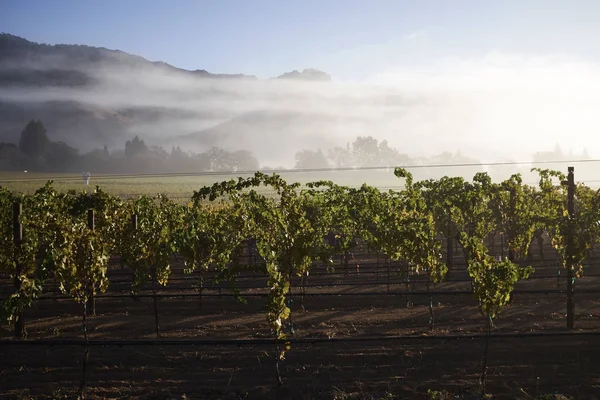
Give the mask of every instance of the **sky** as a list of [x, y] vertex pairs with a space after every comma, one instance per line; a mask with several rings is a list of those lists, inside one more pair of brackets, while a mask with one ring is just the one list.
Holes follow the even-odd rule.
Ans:
[[[138, 106], [169, 107], [194, 114], [187, 119], [153, 121], [131, 128], [131, 135], [141, 131], [154, 139], [172, 133], [185, 134], [209, 128], [232, 119], [239, 134], [227, 140], [219, 134], [220, 145], [267, 152], [292, 162], [295, 150], [345, 144], [360, 135], [372, 135], [409, 154], [429, 155], [443, 151], [455, 152], [486, 161], [526, 159], [538, 151], [551, 151], [557, 144], [566, 152], [576, 154], [584, 151], [600, 159], [600, 71], [600, 1], [596, 0], [369, 0], [174, 0], [169, 2], [153, 0], [0, 0], [0, 30], [32, 41], [51, 44], [82, 44], [116, 49], [190, 70], [201, 69], [214, 73], [242, 73], [268, 79], [289, 71], [315, 67], [330, 74], [334, 82], [308, 87], [296, 82], [291, 86], [215, 83], [224, 94], [215, 95], [211, 84], [150, 73], [146, 76], [97, 70], [98, 79], [111, 87], [111, 91], [57, 91], [0, 93], [0, 97], [34, 101], [43, 98], [80, 101], [106, 109]], [[252, 126], [243, 125], [251, 113], [296, 113], [309, 111], [327, 118], [329, 125], [313, 126], [313, 120], [295, 121], [290, 128], [272, 127], [273, 138], [265, 134], [261, 124], [251, 136]], [[287, 153], [264, 148], [262, 142], [270, 142], [277, 150], [287, 143]], [[215, 122], [202, 116], [208, 110], [224, 119]], [[209, 97], [200, 94], [211, 89]]]
[[515, 55], [558, 55], [593, 61], [600, 60], [600, 49], [596, 42], [600, 34], [600, 1], [518, 0], [489, 1], [473, 0], [372, 0], [368, 1], [356, 0], [178, 0], [174, 1], [142, 0], [114, 0], [92, 1], [70, 0], [0, 0], [0, 30], [37, 42], [50, 43], [84, 44], [122, 50], [156, 61], [163, 61], [182, 68], [224, 73], [244, 73], [266, 78], [296, 69], [315, 68], [328, 72], [338, 81], [360, 81], [402, 66], [438, 65], [440, 59], [451, 57], [482, 57], [492, 52]]

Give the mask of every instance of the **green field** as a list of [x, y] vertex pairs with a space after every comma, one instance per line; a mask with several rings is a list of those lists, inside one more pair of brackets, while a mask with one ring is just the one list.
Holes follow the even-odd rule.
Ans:
[[[248, 178], [249, 174], [241, 175], [209, 174], [161, 176], [105, 175], [92, 176], [89, 185], [85, 185], [81, 176], [76, 174], [57, 174], [21, 172], [0, 172], [0, 185], [14, 191], [30, 194], [45, 184], [48, 180], [52, 180], [55, 188], [60, 191], [75, 190], [80, 191], [93, 190], [97, 184], [106, 192], [124, 197], [133, 197], [145, 194], [149, 195], [164, 194], [175, 200], [189, 198], [195, 190], [213, 183], [231, 179], [237, 179], [239, 175]], [[281, 173], [282, 177], [290, 182], [296, 182], [305, 183], [320, 180], [331, 180], [338, 184], [350, 186], [359, 186], [364, 183], [384, 189], [399, 189], [403, 187], [403, 181], [393, 175], [393, 170], [387, 171], [350, 171], [328, 172], [299, 172]]]
[[[60, 191], [74, 190], [78, 191], [93, 190], [97, 184], [106, 192], [126, 198], [145, 194], [149, 195], [164, 194], [173, 199], [183, 201], [191, 196], [194, 191], [204, 186], [225, 180], [235, 179], [239, 176], [248, 177], [249, 174], [192, 173], [184, 174], [134, 175], [130, 174], [116, 175], [97, 174], [92, 175], [89, 186], [84, 184], [81, 174], [42, 173], [22, 172], [0, 172], [0, 186], [22, 193], [32, 193], [45, 184], [48, 180], [52, 180], [56, 189]], [[306, 172], [289, 171], [279, 173], [286, 181], [304, 183], [321, 180], [330, 180], [341, 185], [357, 187], [365, 183], [383, 190], [403, 188], [403, 180], [394, 176], [393, 168], [386, 169]], [[443, 168], [424, 168], [420, 167], [408, 168], [415, 180], [438, 179], [443, 176], [461, 176], [470, 181], [476, 173], [483, 171], [482, 167], [447, 166]], [[488, 169], [493, 181], [497, 182], [506, 179], [513, 173], [521, 173], [525, 184], [537, 186], [538, 175], [529, 171], [530, 167], [498, 166]], [[576, 181], [584, 181], [591, 187], [598, 187], [598, 182], [595, 168], [583, 168], [579, 165], [576, 169]], [[544, 168], [558, 169], [566, 173], [566, 164], [564, 165], [543, 165]]]

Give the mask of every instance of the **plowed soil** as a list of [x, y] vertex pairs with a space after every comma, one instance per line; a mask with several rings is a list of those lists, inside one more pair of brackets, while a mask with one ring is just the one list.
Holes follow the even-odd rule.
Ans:
[[[293, 338], [351, 338], [357, 341], [294, 344], [279, 366], [284, 385], [276, 384], [274, 343], [246, 345], [183, 345], [91, 346], [86, 385], [87, 399], [202, 399], [206, 398], [381, 399], [395, 398], [430, 399], [479, 398], [481, 365], [485, 342], [482, 338], [460, 338], [455, 336], [484, 333], [485, 321], [469, 291], [470, 285], [463, 267], [457, 266], [449, 275], [449, 281], [431, 288], [436, 330], [431, 333], [429, 299], [422, 276], [410, 276], [410, 285], [405, 284], [404, 268], [377, 260], [363, 258], [331, 273], [317, 267], [309, 278], [304, 299], [300, 298], [300, 280], [294, 281], [292, 306]], [[498, 399], [532, 399], [557, 392], [576, 399], [600, 399], [600, 335], [491, 338], [489, 346], [488, 392]], [[250, 274], [238, 278], [237, 284], [247, 304], [240, 303], [223, 284], [207, 284], [200, 297], [194, 286], [198, 276], [184, 276], [176, 267], [170, 283], [158, 291], [160, 340], [185, 339], [270, 339], [271, 335], [265, 314], [266, 277]], [[39, 398], [75, 398], [81, 379], [82, 346], [20, 346], [4, 342], [0, 346], [0, 399]], [[535, 277], [519, 284], [511, 302], [495, 321], [494, 333], [537, 332], [552, 334], [566, 331], [566, 303], [564, 270], [558, 279], [556, 267], [550, 262], [539, 262]], [[96, 314], [88, 317], [89, 339], [156, 339], [153, 298], [148, 288], [140, 292], [148, 297], [134, 299], [129, 296], [129, 271], [116, 266], [111, 272], [110, 291], [96, 299]], [[67, 339], [82, 338], [81, 307], [71, 299], [53, 295], [51, 282], [46, 296], [27, 315], [28, 338]], [[600, 332], [600, 265], [586, 265], [586, 276], [576, 282], [576, 332]], [[436, 336], [418, 339], [388, 340], [384, 337], [409, 335]], [[2, 326], [1, 336], [7, 340], [12, 336], [11, 326]], [[359, 341], [378, 337], [382, 340]]]

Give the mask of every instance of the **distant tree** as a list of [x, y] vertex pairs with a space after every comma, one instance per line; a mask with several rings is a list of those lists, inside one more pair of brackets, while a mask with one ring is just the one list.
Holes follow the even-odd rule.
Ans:
[[197, 156], [196, 158], [204, 163], [208, 164], [206, 170], [213, 171], [238, 171], [240, 170], [255, 171], [259, 170], [259, 162], [250, 151], [242, 150], [231, 152], [219, 147], [213, 147], [208, 151]]
[[250, 151], [246, 150], [241, 150], [231, 153], [231, 161], [231, 170], [238, 171], [257, 171], [259, 168], [259, 162]]
[[393, 148], [389, 147], [387, 140], [383, 140], [379, 145], [379, 153], [377, 166], [383, 166], [396, 167], [405, 166], [411, 164], [412, 160], [406, 154], [402, 154]]
[[[102, 150], [95, 149], [82, 155], [79, 159], [79, 163], [77, 165], [77, 170], [81, 172], [84, 171], [90, 171], [93, 173], [107, 173], [120, 171], [120, 167], [119, 162], [122, 161], [122, 153], [120, 157], [112, 157], [107, 154], [106, 148]], [[120, 150], [121, 154], [122, 150]]]
[[174, 145], [171, 150], [170, 157], [173, 160], [179, 160], [187, 157], [187, 155], [183, 152], [179, 146], [175, 147]]
[[349, 143], [345, 148], [343, 147], [337, 146], [332, 149], [328, 150], [328, 158], [332, 163], [334, 167], [338, 168], [342, 167], [346, 167], [355, 165], [353, 155]]
[[581, 156], [581, 159], [585, 160], [589, 160], [590, 158], [587, 148], [584, 148]]
[[351, 144], [349, 143], [344, 147], [337, 146], [329, 150], [327, 158], [331, 161], [334, 167], [349, 167], [353, 166], [358, 167], [396, 166], [408, 164], [412, 161], [407, 155], [399, 153], [396, 149], [390, 147], [386, 139], [379, 144], [378, 140], [370, 136], [359, 136]]
[[167, 160], [169, 157], [169, 155], [166, 150], [159, 146], [153, 145], [148, 148], [148, 153], [149, 153], [156, 159], [163, 161]]
[[70, 146], [63, 142], [50, 142], [49, 144], [46, 158], [45, 169], [49, 171], [67, 171], [72, 168], [77, 161], [78, 157], [78, 150]]
[[476, 164], [480, 162], [475, 159], [463, 155], [459, 152], [453, 153], [447, 151], [433, 156], [428, 160], [428, 163], [435, 164]]
[[142, 140], [136, 135], [133, 140], [128, 140], [125, 145], [125, 158], [131, 158], [140, 155], [142, 155], [148, 152], [148, 148], [143, 140]]
[[298, 169], [325, 168], [329, 168], [330, 166], [326, 156], [320, 149], [316, 151], [307, 150], [303, 150], [296, 153], [295, 158], [295, 168]]
[[374, 138], [370, 136], [366, 137], [359, 136], [352, 144], [352, 150], [355, 161], [357, 166], [378, 166], [380, 159], [380, 150], [378, 141]]
[[201, 153], [197, 154], [193, 154], [190, 158], [192, 165], [193, 170], [202, 171], [210, 171], [212, 166], [210, 156], [206, 153]]
[[0, 143], [0, 170], [22, 170], [27, 168], [28, 160], [26, 155], [20, 151], [16, 145], [11, 143]]
[[229, 169], [230, 160], [228, 158], [229, 155], [227, 151], [222, 148], [218, 147], [213, 147], [205, 153], [209, 163], [209, 170], [214, 171], [225, 171]]
[[20, 151], [30, 157], [34, 161], [38, 162], [46, 155], [50, 142], [46, 134], [46, 130], [41, 121], [39, 120], [30, 120], [21, 134], [18, 147]]
[[557, 144], [556, 142], [555, 147], [554, 153], [557, 155], [563, 156], [563, 152], [558, 143]]
[[544, 151], [535, 153], [533, 157], [534, 161], [537, 162], [560, 161], [565, 160], [565, 155], [562, 150], [558, 144], [556, 144], [554, 150], [555, 151]]

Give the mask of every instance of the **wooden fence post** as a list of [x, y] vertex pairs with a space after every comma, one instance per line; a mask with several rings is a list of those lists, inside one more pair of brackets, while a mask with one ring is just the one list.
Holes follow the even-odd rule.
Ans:
[[[137, 297], [132, 293], [136, 292], [134, 290], [134, 285], [136, 277], [135, 275], [136, 273], [135, 269], [130, 265], [129, 266], [131, 269], [131, 282], [130, 286], [131, 288], [132, 298], [135, 302], [140, 301], [139, 297]], [[136, 232], [138, 228], [138, 222], [137, 215], [132, 213], [131, 218], [131, 222], [132, 236], [135, 237]]]
[[[15, 246], [18, 248], [22, 243], [23, 238], [22, 225], [19, 220], [22, 213], [22, 204], [16, 201], [13, 205], [13, 238]], [[15, 321], [15, 329], [14, 334], [15, 338], [22, 338], [26, 336], [25, 325], [25, 319], [24, 312], [22, 311], [17, 314]], [[20, 276], [22, 272], [22, 267], [17, 259], [15, 259], [16, 263], [14, 282], [15, 289], [18, 294], [21, 290], [22, 282]]]
[[568, 176], [567, 180], [568, 190], [568, 203], [569, 225], [567, 243], [567, 325], [567, 329], [574, 329], [574, 284], [575, 278], [574, 273], [575, 265], [573, 265], [574, 248], [573, 250], [574, 242], [574, 220], [575, 216], [574, 209], [574, 194], [575, 190], [574, 175], [574, 167], [568, 167]]
[[[92, 287], [88, 288], [90, 289], [90, 296], [88, 300], [88, 302], [87, 309], [90, 310], [92, 315], [96, 315], [96, 305], [94, 292], [93, 283], [92, 282]], [[95, 214], [93, 209], [89, 209], [88, 211], [87, 218], [87, 222], [88, 228], [92, 231], [96, 230], [95, 229]]]

